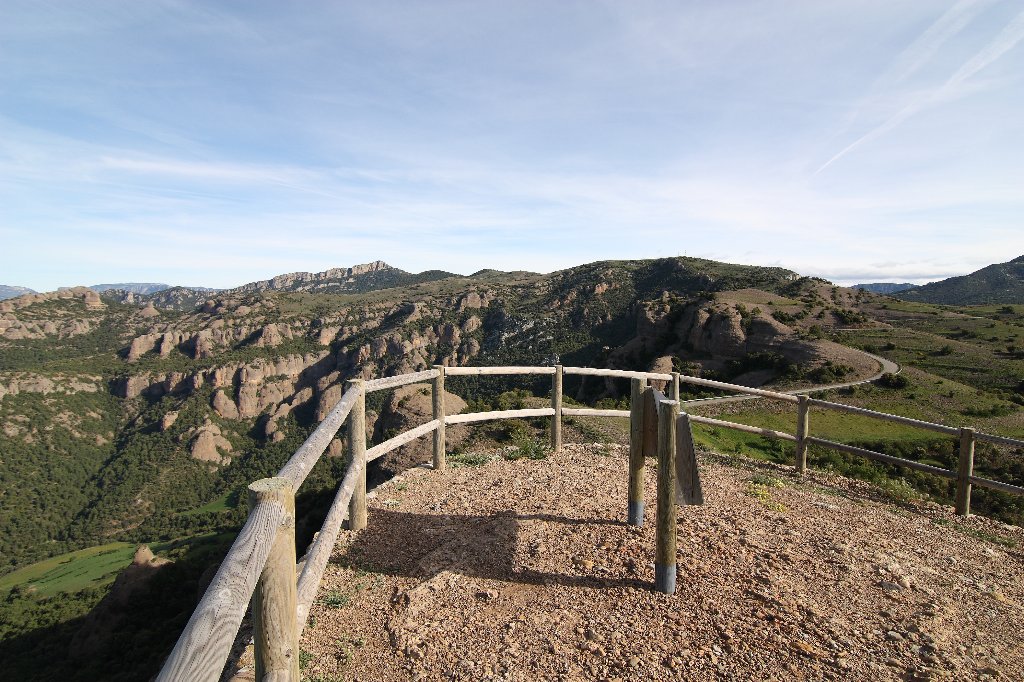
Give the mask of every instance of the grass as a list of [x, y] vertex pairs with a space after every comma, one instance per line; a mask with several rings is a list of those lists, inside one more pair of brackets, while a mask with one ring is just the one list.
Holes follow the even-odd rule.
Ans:
[[[0, 578], [0, 593], [6, 593], [18, 585], [36, 589], [37, 596], [48, 597], [64, 592], [73, 593], [91, 587], [102, 587], [112, 582], [119, 571], [127, 566], [132, 561], [137, 545], [125, 542], [113, 542], [53, 557], [19, 569]], [[163, 545], [152, 545], [154, 552], [163, 549]]]
[[1016, 547], [1018, 543], [1014, 539], [968, 527], [948, 519], [941, 518], [932, 520], [934, 524], [949, 528], [964, 535], [985, 541], [1005, 547], [1012, 548]]

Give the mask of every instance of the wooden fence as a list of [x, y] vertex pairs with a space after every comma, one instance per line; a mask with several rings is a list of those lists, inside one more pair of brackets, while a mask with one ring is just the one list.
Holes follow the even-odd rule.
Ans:
[[[816, 445], [956, 480], [956, 513], [969, 514], [972, 484], [1024, 496], [1022, 487], [973, 475], [974, 446], [977, 441], [1021, 447], [1022, 440], [980, 433], [968, 427], [956, 428], [817, 399], [680, 375], [578, 367], [436, 367], [430, 370], [378, 379], [349, 381], [343, 397], [274, 478], [259, 480], [249, 486], [249, 515], [156, 679], [160, 681], [214, 681], [220, 678], [241, 623], [251, 600], [256, 656], [256, 680], [299, 681], [299, 639], [343, 522], [348, 517], [351, 529], [358, 530], [366, 526], [366, 471], [369, 462], [419, 437], [433, 433], [433, 468], [445, 469], [445, 426], [489, 420], [549, 416], [551, 447], [560, 449], [564, 416], [623, 417], [631, 419], [627, 522], [642, 526], [644, 515], [644, 459], [658, 456], [655, 567], [655, 590], [671, 594], [675, 589], [676, 503], [701, 504], [703, 500], [691, 433], [691, 423], [732, 429], [796, 443], [795, 470], [801, 474], [806, 470], [808, 445]], [[926, 429], [959, 438], [960, 458], [957, 472], [811, 436], [810, 408], [837, 410]], [[477, 376], [482, 375], [551, 375], [551, 407], [446, 415], [444, 397], [445, 376]], [[295, 493], [346, 421], [350, 464], [323, 524], [297, 574], [295, 544]], [[796, 404], [797, 428], [794, 434], [690, 414], [680, 410], [680, 382]], [[432, 420], [367, 449], [365, 439], [365, 394], [424, 381], [432, 382]], [[631, 380], [630, 410], [562, 407], [562, 383], [566, 375], [621, 378]], [[650, 383], [661, 382], [669, 389], [667, 396]]]

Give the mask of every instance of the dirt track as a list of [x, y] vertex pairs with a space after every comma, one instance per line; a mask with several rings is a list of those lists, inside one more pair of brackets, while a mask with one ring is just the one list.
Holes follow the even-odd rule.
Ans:
[[[937, 506], [899, 506], [879, 498], [869, 485], [816, 471], [798, 482], [787, 466], [742, 464], [707, 453], [700, 458], [707, 505], [679, 509], [679, 591], [674, 597], [653, 593], [654, 518], [651, 502], [644, 529], [625, 527], [626, 449], [620, 446], [570, 446], [545, 461], [504, 461], [440, 472], [416, 468], [380, 487], [371, 501], [369, 528], [340, 540], [302, 641], [304, 673], [308, 679], [407, 680], [475, 680], [866, 679], [1024, 679], [1024, 655], [1019, 627], [1024, 610], [1024, 530], [976, 517], [962, 521]], [[654, 470], [648, 463], [647, 500], [654, 502]]]

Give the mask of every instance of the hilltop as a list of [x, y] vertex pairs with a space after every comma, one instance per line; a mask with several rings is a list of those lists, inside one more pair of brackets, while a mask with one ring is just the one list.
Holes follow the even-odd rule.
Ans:
[[[380, 487], [371, 501], [368, 528], [340, 538], [301, 643], [304, 672], [310, 679], [453, 680], [617, 679], [622, 680], [733, 679], [1018, 679], [1024, 674], [1017, 615], [1024, 598], [1024, 530], [976, 517], [960, 520], [947, 509], [913, 500], [897, 505], [870, 485], [817, 471], [800, 481], [786, 466], [749, 463], [704, 452], [700, 458], [706, 505], [678, 509], [678, 588], [674, 597], [653, 592], [654, 522], [651, 509], [643, 529], [624, 526], [627, 447], [619, 445], [570, 445], [545, 460], [507, 460], [496, 454], [440, 473], [418, 468]], [[654, 463], [648, 465], [646, 498], [654, 500]]]
[[943, 304], [963, 305], [1004, 304], [1024, 303], [1024, 255], [1004, 263], [990, 265], [967, 275], [950, 278], [928, 284], [908, 291], [896, 292], [895, 296], [904, 300]]

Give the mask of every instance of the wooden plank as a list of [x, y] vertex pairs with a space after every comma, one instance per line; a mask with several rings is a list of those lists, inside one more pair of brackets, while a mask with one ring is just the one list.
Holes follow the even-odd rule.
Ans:
[[219, 680], [250, 599], [270, 552], [272, 540], [286, 515], [284, 507], [278, 502], [259, 503], [251, 510], [245, 524], [232, 545], [193, 613], [156, 679], [160, 682], [215, 682]]
[[734, 392], [760, 396], [794, 403], [798, 402], [797, 397], [793, 395], [766, 390], [747, 387], [684, 375], [680, 375], [679, 379], [681, 382], [724, 390]]
[[358, 531], [365, 527], [367, 522], [366, 479], [366, 467], [367, 455], [365, 429], [365, 384], [360, 378], [348, 381], [349, 389], [358, 392], [357, 401], [350, 414], [348, 426], [348, 446], [349, 462], [357, 466], [361, 473], [357, 479], [351, 502], [349, 519], [351, 530]]
[[704, 500], [696, 457], [696, 452], [689, 415], [685, 413], [680, 413], [677, 419], [676, 432], [676, 458], [677, 504], [680, 499], [684, 505], [704, 505]]
[[629, 417], [631, 413], [629, 410], [601, 409], [581, 408], [568, 408], [562, 407], [562, 414], [565, 416], [580, 416], [603, 417]]
[[643, 398], [643, 429], [642, 440], [644, 457], [657, 457], [659, 402], [656, 397], [661, 393], [652, 387], [644, 389]]
[[711, 426], [722, 427], [772, 438], [790, 441], [797, 441], [796, 437], [790, 434], [765, 428], [721, 420], [697, 415], [689, 414], [689, 420], [692, 422]]
[[439, 424], [439, 420], [431, 420], [431, 421], [404, 432], [394, 437], [367, 450], [366, 455], [366, 461], [370, 462], [393, 450], [406, 444], [435, 430]]
[[887, 455], [873, 451], [814, 437], [809, 437], [807, 442], [814, 444], [849, 453], [890, 464], [914, 469], [949, 479], [955, 479], [958, 475], [951, 471], [913, 461]]
[[480, 412], [446, 416], [445, 421], [448, 425], [492, 420], [537, 417], [549, 417], [554, 415], [554, 410], [551, 408], [535, 408], [531, 409]]
[[644, 467], [645, 463], [644, 450], [644, 392], [646, 388], [646, 380], [634, 377], [631, 381], [630, 440], [627, 523], [634, 526], [642, 526], [644, 517]]
[[552, 408], [554, 412], [551, 420], [550, 433], [551, 437], [550, 441], [552, 450], [556, 452], [560, 451], [562, 446], [562, 412], [563, 368], [561, 365], [556, 365], [555, 372], [552, 376], [552, 389], [551, 394]]
[[676, 546], [677, 524], [676, 493], [676, 455], [677, 417], [679, 410], [678, 401], [665, 401], [656, 402], [658, 413], [657, 457], [658, 465], [656, 527], [655, 578], [655, 590], [667, 594], [674, 594], [676, 586]]
[[972, 484], [1010, 494], [1020, 495], [1024, 495], [1024, 488], [1003, 482], [975, 476], [971, 476], [970, 480]]
[[955, 505], [955, 510], [958, 515], [965, 516], [970, 515], [971, 489], [971, 479], [973, 475], [975, 446], [974, 429], [964, 427], [960, 430], [959, 459]]
[[350, 464], [320, 531], [308, 552], [298, 582], [297, 592], [298, 612], [297, 622], [300, 633], [305, 628], [311, 606], [315, 599], [325, 569], [328, 563], [344, 520], [346, 519], [349, 506], [356, 484], [357, 479], [363, 475], [362, 469]]
[[680, 397], [680, 374], [677, 372], [672, 372], [672, 380], [670, 386], [669, 398], [673, 400], [679, 401]]
[[252, 603], [256, 679], [286, 682], [299, 682], [299, 638], [296, 618], [297, 612], [296, 584], [295, 517], [294, 492], [286, 478], [269, 478], [254, 482], [248, 487], [250, 505], [253, 509], [265, 502], [275, 502], [284, 508], [284, 516], [271, 543], [270, 552], [254, 592]]
[[450, 376], [496, 375], [548, 375], [556, 373], [554, 367], [503, 366], [496, 366], [494, 367], [446, 367], [446, 374]]
[[1024, 440], [976, 432], [974, 436], [976, 441], [983, 441], [995, 444], [1005, 445], [1013, 447], [1024, 447]]
[[652, 380], [665, 381], [672, 381], [672, 374], [607, 369], [601, 368], [572, 367], [563, 367], [564, 374], [571, 375], [596, 376], [630, 379], [640, 379], [646, 381]]
[[431, 369], [418, 372], [405, 374], [364, 381], [365, 391], [370, 392], [394, 388], [410, 384], [434, 379], [437, 375], [437, 369]]
[[909, 425], [950, 435], [959, 435], [959, 429], [929, 422], [871, 410], [812, 398], [809, 402], [812, 405], [876, 418], [887, 421]]
[[433, 418], [437, 425], [434, 431], [433, 446], [433, 469], [442, 471], [446, 466], [446, 437], [445, 418], [446, 414], [445, 401], [445, 368], [441, 366], [435, 366], [438, 373], [432, 388], [432, 404]]
[[359, 397], [359, 392], [348, 389], [341, 399], [278, 473], [278, 477], [289, 479], [294, 490], [298, 490], [303, 482], [322, 455], [344, 422]]

